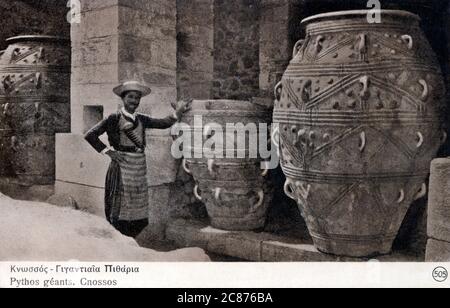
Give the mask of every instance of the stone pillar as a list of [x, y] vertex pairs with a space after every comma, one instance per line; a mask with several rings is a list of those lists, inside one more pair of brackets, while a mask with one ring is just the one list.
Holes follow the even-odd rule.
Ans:
[[178, 74], [177, 78], [179, 99], [191, 98], [200, 99], [207, 99], [211, 98], [211, 94], [213, 77], [213, 65], [214, 59], [213, 55], [214, 45], [214, 0], [177, 0], [177, 34], [178, 50], [177, 54]]
[[82, 209], [98, 215], [104, 215], [104, 197], [105, 177], [109, 161], [107, 157], [98, 154], [84, 141], [83, 134], [97, 122], [116, 110], [120, 101], [112, 92], [112, 88], [119, 83], [119, 13], [120, 7], [118, 1], [84, 0], [81, 4], [81, 16], [80, 23], [73, 23], [71, 28], [72, 50], [71, 108], [71, 134], [57, 134], [56, 139], [56, 178], [55, 193], [72, 195]]
[[428, 209], [428, 238], [429, 236], [426, 255], [426, 260], [432, 262], [450, 261], [450, 159], [446, 158], [437, 159], [432, 162], [431, 169], [430, 185]]
[[266, 96], [273, 97], [273, 90], [275, 86], [280, 80], [292, 57], [293, 42], [292, 41], [292, 32], [298, 27], [292, 28], [294, 22], [300, 23], [300, 18], [293, 16], [295, 12], [292, 0], [262, 0], [260, 6], [260, 40], [259, 63], [260, 67], [259, 82], [259, 86], [261, 90]]
[[[158, 119], [173, 113], [169, 103], [177, 101], [176, 78], [176, 55], [177, 51], [176, 36], [176, 0], [136, 0], [132, 1], [118, 0], [81, 0], [81, 23], [72, 25], [72, 135], [57, 135], [57, 193], [69, 193], [82, 205], [94, 213], [103, 215], [103, 202], [104, 180], [109, 159], [95, 152], [83, 139], [83, 134], [99, 120], [116, 111], [122, 101], [112, 93], [112, 88], [121, 82], [132, 79], [145, 83], [152, 88], [152, 94], [142, 99], [140, 111]], [[165, 209], [168, 203], [168, 184], [175, 181], [179, 165], [172, 157], [170, 152], [171, 142], [170, 130], [149, 130], [147, 134], [147, 144], [148, 178], [151, 209], [149, 215], [152, 224], [163, 224], [166, 220]]]
[[112, 92], [112, 88], [118, 84], [119, 80], [119, 35], [118, 31], [119, 21], [119, 7], [116, 0], [113, 6], [109, 2], [101, 1], [81, 1], [81, 22], [72, 24], [71, 32], [72, 44], [72, 92], [71, 96], [72, 134], [83, 134], [91, 127], [92, 122], [85, 123], [84, 113], [91, 114], [96, 110], [92, 107], [98, 106], [102, 117], [116, 110], [120, 100]]
[[73, 24], [72, 29], [73, 62], [72, 123], [72, 133], [83, 133], [90, 127], [84, 127], [83, 114], [87, 106], [103, 106], [105, 115], [115, 111], [120, 103], [120, 99], [112, 93], [112, 88], [122, 81], [133, 79], [143, 82], [152, 87], [152, 95], [144, 98], [141, 103], [140, 111], [156, 117], [166, 116], [171, 112], [169, 101], [176, 101], [176, 52], [175, 25], [176, 17], [174, 1], [146, 1], [142, 0], [129, 2], [120, 0], [108, 1], [97, 0], [91, 1], [84, 0], [82, 4], [82, 15], [80, 24]]

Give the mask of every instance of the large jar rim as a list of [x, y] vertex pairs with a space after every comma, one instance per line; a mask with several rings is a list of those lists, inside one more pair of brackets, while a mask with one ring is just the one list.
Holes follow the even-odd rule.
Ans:
[[17, 36], [6, 39], [6, 42], [11, 43], [27, 41], [40, 41], [38, 42], [46, 41], [68, 43], [70, 42], [70, 39], [63, 37], [59, 36], [41, 35], [20, 35], [22, 36]]
[[[366, 16], [376, 11], [372, 10], [348, 10], [346, 11], [340, 11], [324, 13], [311, 16], [302, 20], [301, 22], [302, 24], [321, 21], [329, 19], [338, 19], [356, 17]], [[421, 18], [419, 16], [410, 12], [402, 10], [379, 10], [382, 16], [401, 17], [414, 19], [420, 22]]]

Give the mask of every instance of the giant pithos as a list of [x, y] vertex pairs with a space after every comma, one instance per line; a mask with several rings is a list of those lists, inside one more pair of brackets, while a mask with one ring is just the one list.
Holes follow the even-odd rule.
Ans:
[[0, 156], [0, 175], [17, 178], [21, 185], [46, 185], [53, 184], [55, 179], [55, 133], [61, 133], [70, 132], [70, 41], [59, 37], [34, 36], [21, 36], [8, 39], [9, 47], [1, 52], [0, 65], [0, 141], [1, 145]]
[[247, 101], [229, 100], [195, 100], [192, 104], [192, 110], [184, 116], [183, 120], [187, 126], [183, 134], [190, 133], [191, 142], [184, 145], [185, 157], [183, 164], [186, 171], [191, 174], [196, 182], [194, 193], [197, 198], [205, 204], [211, 224], [215, 228], [234, 231], [254, 230], [264, 228], [268, 209], [272, 199], [272, 186], [268, 176], [268, 171], [259, 152], [260, 138], [268, 139], [267, 125], [270, 121], [270, 112], [268, 108]]
[[287, 178], [285, 185], [285, 193], [297, 202], [316, 246], [322, 252], [340, 255], [361, 257], [388, 253], [411, 203], [426, 194], [426, 184], [430, 163], [446, 136], [440, 122], [445, 92], [443, 78], [435, 55], [421, 29], [419, 16], [403, 11], [381, 11], [381, 23], [370, 23], [367, 18], [369, 11], [345, 11], [318, 15], [305, 19], [306, 37], [295, 45], [292, 60], [275, 90], [277, 99], [274, 112], [274, 121], [279, 127], [274, 137], [279, 144], [282, 168]]

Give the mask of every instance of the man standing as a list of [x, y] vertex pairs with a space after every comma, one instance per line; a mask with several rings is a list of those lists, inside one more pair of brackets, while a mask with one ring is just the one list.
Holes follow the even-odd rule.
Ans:
[[[145, 129], [168, 129], [186, 112], [190, 110], [189, 102], [180, 102], [174, 114], [163, 119], [154, 119], [146, 115], [137, 113], [141, 98], [150, 94], [151, 89], [135, 81], [128, 81], [114, 88], [113, 92], [122, 98], [124, 107], [99, 123], [85, 134], [85, 138], [97, 152], [107, 155], [112, 159], [106, 178], [105, 193], [105, 214], [108, 221], [118, 230], [125, 235], [135, 237], [148, 225], [148, 185], [146, 176], [147, 170], [145, 151], [146, 144]], [[103, 133], [107, 134], [110, 147], [106, 146], [99, 138]]]

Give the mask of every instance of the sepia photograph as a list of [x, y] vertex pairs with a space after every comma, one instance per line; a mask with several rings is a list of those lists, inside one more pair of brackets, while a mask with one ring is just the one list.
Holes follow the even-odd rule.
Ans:
[[[336, 287], [450, 287], [450, 142], [449, 138], [450, 0], [0, 0], [0, 288], [41, 287], [245, 287], [250, 288], [331, 286]], [[269, 293], [221, 293], [199, 295], [180, 291], [173, 303], [270, 303], [278, 300]]]

